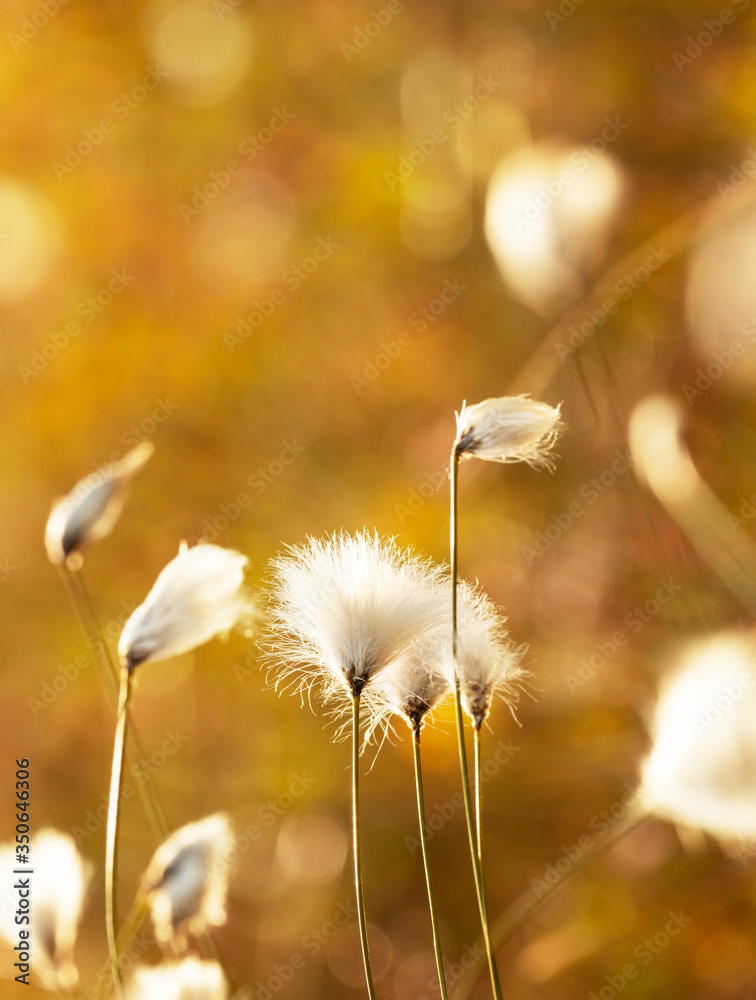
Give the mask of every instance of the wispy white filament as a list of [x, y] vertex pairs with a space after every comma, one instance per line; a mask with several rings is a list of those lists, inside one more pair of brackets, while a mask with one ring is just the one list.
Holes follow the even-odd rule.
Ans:
[[642, 768], [640, 797], [648, 810], [682, 825], [703, 830], [724, 840], [756, 838], [756, 672], [756, 647], [751, 638], [728, 632], [697, 646], [662, 688], [655, 713], [653, 747]]
[[[395, 714], [403, 717], [412, 730], [419, 731], [429, 714], [450, 691], [448, 676], [441, 666], [451, 658], [451, 624], [449, 615], [442, 626], [431, 630], [412, 645], [377, 678], [373, 694], [367, 703], [372, 714], [371, 729], [377, 728], [389, 715]], [[448, 606], [448, 594], [445, 589], [443, 597]]]
[[[458, 581], [458, 669], [462, 707], [478, 729], [488, 716], [494, 697], [498, 695], [507, 702], [511, 710], [517, 701], [527, 674], [520, 665], [523, 649], [515, 646], [509, 637], [505, 624], [505, 619], [483, 591], [464, 581]], [[454, 680], [454, 660], [449, 653], [440, 663], [451, 685]]]
[[225, 814], [216, 814], [202, 820], [186, 825], [171, 835], [156, 851], [144, 876], [142, 886], [150, 908], [157, 940], [162, 944], [173, 943], [182, 944], [182, 933], [185, 928], [195, 936], [202, 933], [206, 927], [223, 925], [226, 919], [225, 905], [228, 886], [228, 867], [227, 858], [234, 842], [230, 821]]
[[225, 1000], [228, 996], [228, 988], [221, 968], [216, 962], [204, 961], [191, 957], [180, 962], [154, 967], [138, 967], [127, 990], [127, 1000]]
[[273, 562], [272, 598], [268, 637], [275, 661], [283, 676], [292, 680], [297, 689], [308, 689], [314, 681], [322, 682], [325, 698], [337, 691], [358, 694], [376, 675], [403, 654], [412, 642], [443, 619], [444, 605], [438, 586], [442, 571], [432, 563], [398, 547], [393, 540], [362, 532], [352, 536], [343, 531], [323, 540], [313, 539], [294, 547]]
[[240, 592], [248, 559], [238, 552], [207, 544], [190, 548], [182, 547], [178, 554], [161, 572], [147, 597], [126, 622], [119, 641], [119, 655], [129, 669], [147, 661], [164, 659], [191, 650], [217, 635], [228, 632], [248, 609], [248, 603]]
[[489, 399], [471, 406], [463, 405], [462, 410], [457, 416], [457, 436], [455, 442], [455, 454], [460, 458], [475, 457], [485, 460], [510, 463], [523, 461], [534, 467], [554, 468], [550, 453], [564, 426], [560, 419], [560, 408], [530, 399], [526, 394]]
[[154, 448], [150, 442], [143, 441], [112, 466], [100, 469], [76, 484], [67, 496], [55, 501], [46, 526], [45, 541], [48, 557], [54, 565], [65, 564], [73, 554], [82, 552], [111, 532], [121, 514], [129, 481], [143, 466], [152, 455]]
[[[30, 949], [32, 971], [44, 988], [53, 992], [72, 991], [78, 983], [78, 973], [72, 957], [86, 891], [92, 867], [81, 857], [71, 837], [45, 827], [31, 841], [29, 854], [33, 873], [29, 875], [32, 892], [31, 900]], [[16, 861], [16, 845], [1, 845], [0, 850], [0, 866], [3, 882], [3, 905], [0, 917], [0, 934], [12, 947], [19, 944], [18, 928], [12, 915], [18, 906], [18, 893], [11, 884], [24, 876], [11, 875], [12, 869], [21, 867]], [[15, 899], [13, 910], [8, 904]]]

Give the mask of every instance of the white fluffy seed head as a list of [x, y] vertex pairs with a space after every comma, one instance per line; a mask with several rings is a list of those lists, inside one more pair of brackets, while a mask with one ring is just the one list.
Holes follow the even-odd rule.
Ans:
[[[91, 873], [91, 865], [83, 859], [71, 837], [49, 828], [44, 828], [31, 840], [29, 856], [32, 860], [32, 895], [30, 935], [31, 970], [44, 988], [54, 992], [72, 992], [78, 984], [78, 975], [73, 955], [78, 926]], [[12, 869], [21, 867], [16, 861], [16, 846], [8, 844], [0, 846], [0, 863], [3, 909], [0, 919], [0, 934], [11, 946], [18, 945], [18, 928], [13, 921], [13, 911], [5, 905], [18, 897], [18, 892], [11, 887], [19, 876], [11, 875]]]
[[126, 622], [119, 641], [119, 653], [124, 664], [130, 669], [144, 662], [164, 659], [193, 649], [217, 635], [229, 632], [239, 618], [248, 613], [250, 604], [241, 592], [244, 571], [249, 559], [240, 553], [210, 544], [202, 544], [191, 548], [182, 547], [176, 557], [162, 570], [147, 597]]
[[288, 549], [288, 553], [274, 560], [267, 647], [278, 677], [299, 690], [310, 689], [313, 682], [320, 682], [325, 700], [340, 692], [356, 696], [384, 669], [401, 656], [417, 637], [443, 620], [445, 606], [439, 598], [438, 584], [442, 577], [441, 568], [397, 546], [395, 542], [364, 531], [351, 536], [343, 531], [323, 540], [313, 539]]
[[184, 930], [197, 936], [207, 927], [223, 925], [226, 919], [225, 905], [228, 888], [228, 859], [233, 843], [232, 827], [226, 814], [216, 814], [187, 825], [174, 832], [156, 851], [143, 877], [142, 888], [149, 906], [158, 942], [162, 945], [170, 944], [177, 951], [185, 945]]
[[[458, 627], [458, 668], [462, 706], [478, 730], [487, 718], [495, 695], [503, 698], [512, 710], [517, 702], [527, 676], [520, 663], [524, 650], [515, 646], [509, 637], [505, 624], [506, 620], [482, 590], [464, 581], [458, 581], [457, 605]], [[449, 644], [449, 653], [442, 661], [442, 667], [450, 684], [454, 684], [454, 663]]]
[[524, 461], [533, 467], [554, 468], [550, 453], [564, 427], [560, 417], [560, 406], [555, 408], [524, 395], [488, 399], [472, 406], [463, 405], [461, 412], [457, 415], [457, 436], [455, 442], [455, 454], [460, 458], [476, 457], [484, 460], [511, 463]]
[[[393, 714], [402, 717], [414, 732], [419, 733], [429, 714], [444, 698], [450, 691], [448, 676], [442, 668], [442, 663], [450, 657], [451, 647], [451, 621], [449, 613], [441, 626], [432, 629], [409, 647], [400, 657], [378, 676], [369, 702], [370, 716], [370, 731], [382, 727]], [[441, 598], [448, 607], [450, 602], [448, 589], [444, 589]]]
[[756, 645], [751, 637], [735, 633], [725, 633], [696, 646], [662, 687], [655, 712], [652, 750], [642, 766], [640, 795], [646, 809], [685, 827], [703, 830], [726, 842], [756, 839], [756, 666]]
[[66, 496], [54, 502], [45, 530], [45, 543], [48, 557], [54, 565], [68, 565], [75, 569], [84, 551], [111, 532], [121, 514], [130, 480], [143, 466], [152, 455], [155, 446], [144, 440], [111, 466], [100, 469], [78, 482]]
[[138, 967], [126, 991], [128, 1000], [228, 1000], [228, 987], [219, 963], [209, 961], [203, 961], [193, 956], [179, 962], [153, 967]]

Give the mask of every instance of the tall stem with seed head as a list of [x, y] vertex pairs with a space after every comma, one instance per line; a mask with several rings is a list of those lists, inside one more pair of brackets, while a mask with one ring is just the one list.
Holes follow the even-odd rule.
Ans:
[[451, 454], [450, 469], [450, 552], [452, 587], [452, 637], [454, 668], [454, 695], [457, 738], [468, 838], [481, 923], [492, 988], [496, 1000], [502, 1000], [501, 988], [490, 936], [484, 884], [478, 853], [476, 826], [474, 822], [470, 790], [470, 782], [465, 743], [464, 725], [462, 712], [458, 652], [457, 593], [458, 563], [457, 516], [458, 473], [459, 458], [455, 444]]
[[117, 919], [117, 874], [119, 819], [119, 810], [122, 786], [123, 766], [128, 726], [128, 713], [132, 683], [131, 671], [123, 665], [120, 675], [120, 685], [108, 807], [106, 842], [105, 879], [106, 928], [109, 952], [116, 996], [117, 1000], [124, 1000], [123, 978], [119, 962], [115, 927]]
[[448, 996], [443, 967], [443, 961], [439, 936], [434, 893], [429, 861], [422, 775], [420, 744], [420, 736], [421, 724], [419, 720], [413, 723], [413, 743], [414, 765], [421, 847], [428, 895], [436, 963], [442, 1000], [447, 1000]]
[[352, 799], [354, 868], [359, 928], [368, 995], [371, 1000], [375, 1000], [369, 951], [363, 887], [360, 841], [359, 773], [359, 745], [360, 691], [352, 690], [352, 727], [353, 731], [352, 750]]

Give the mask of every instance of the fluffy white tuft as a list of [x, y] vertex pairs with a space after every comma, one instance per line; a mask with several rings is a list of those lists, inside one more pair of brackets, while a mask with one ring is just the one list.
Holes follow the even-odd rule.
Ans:
[[550, 452], [565, 426], [560, 419], [560, 406], [555, 408], [524, 395], [488, 399], [472, 406], [463, 405], [462, 410], [457, 416], [457, 436], [455, 442], [455, 453], [459, 458], [472, 457], [505, 463], [525, 462], [532, 466], [554, 469]]
[[417, 638], [442, 621], [446, 610], [438, 587], [444, 573], [438, 566], [405, 550], [400, 550], [394, 541], [364, 532], [351, 535], [341, 531], [323, 540], [313, 539], [288, 549], [289, 553], [274, 560], [268, 636], [268, 647], [280, 679], [299, 690], [307, 690], [317, 681], [326, 702], [336, 693], [360, 694], [378, 673], [398, 659]]
[[[377, 729], [388, 727], [390, 718], [395, 715], [403, 718], [414, 732], [419, 732], [430, 712], [441, 703], [450, 690], [448, 678], [441, 669], [441, 662], [450, 655], [451, 627], [449, 619], [443, 626], [432, 630], [406, 650], [404, 654], [380, 674], [371, 690], [368, 705], [370, 723], [366, 739]], [[444, 596], [448, 604], [448, 590]]]
[[[520, 665], [525, 647], [516, 647], [509, 638], [504, 619], [493, 603], [481, 589], [461, 579], [458, 583], [457, 603], [458, 625], [458, 668], [462, 706], [478, 729], [489, 715], [493, 698], [497, 695], [505, 700], [512, 711], [518, 700], [528, 674]], [[450, 684], [454, 685], [454, 662], [449, 643], [448, 655], [440, 662]]]
[[119, 655], [129, 670], [146, 661], [164, 659], [191, 650], [219, 634], [227, 633], [250, 607], [240, 591], [248, 559], [240, 553], [210, 544], [202, 544], [191, 548], [182, 547], [177, 556], [162, 570], [147, 597], [126, 622], [119, 641]]

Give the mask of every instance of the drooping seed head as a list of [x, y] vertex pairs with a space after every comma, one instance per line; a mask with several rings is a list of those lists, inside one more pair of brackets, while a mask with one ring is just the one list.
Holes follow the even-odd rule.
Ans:
[[560, 406], [555, 408], [524, 395], [488, 399], [472, 406], [463, 405], [461, 412], [457, 415], [457, 435], [454, 447], [457, 458], [477, 457], [484, 460], [511, 463], [524, 461], [533, 467], [554, 468], [550, 453], [564, 427], [560, 417]]
[[162, 570], [147, 597], [126, 622], [119, 641], [119, 653], [124, 664], [131, 670], [142, 662], [160, 660], [189, 651], [216, 636], [230, 631], [239, 618], [249, 611], [249, 603], [241, 591], [247, 557], [235, 551], [208, 544], [203, 544], [190, 548], [183, 546], [176, 557]]
[[45, 529], [45, 543], [48, 557], [54, 565], [66, 565], [73, 569], [80, 565], [81, 553], [111, 532], [121, 514], [130, 480], [145, 465], [155, 449], [150, 442], [143, 441], [111, 466], [100, 469], [78, 482], [68, 494], [54, 503]]

